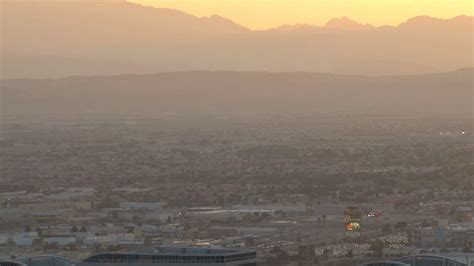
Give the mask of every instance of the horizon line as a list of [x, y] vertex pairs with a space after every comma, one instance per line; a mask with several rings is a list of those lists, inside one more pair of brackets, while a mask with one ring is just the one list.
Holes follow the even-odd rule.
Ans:
[[474, 71], [474, 65], [470, 66], [461, 67], [450, 70], [430, 72], [414, 74], [400, 74], [378, 75], [373, 75], [353, 74], [332, 72], [314, 71], [286, 71], [248, 70], [208, 70], [202, 69], [175, 71], [163, 71], [144, 73], [131, 73], [109, 74], [101, 75], [103, 74], [93, 75], [73, 75], [54, 77], [40, 77], [42, 78], [27, 77], [7, 78], [5, 79], [0, 76], [0, 81], [9, 81], [32, 80], [54, 81], [59, 80], [75, 78], [109, 78], [129, 76], [151, 76], [155, 75], [178, 74], [201, 73], [245, 73], [250, 74], [254, 73], [267, 74], [314, 74], [331, 76], [358, 77], [374, 78], [387, 77], [410, 77], [419, 76], [436, 75], [460, 72], [461, 71]]

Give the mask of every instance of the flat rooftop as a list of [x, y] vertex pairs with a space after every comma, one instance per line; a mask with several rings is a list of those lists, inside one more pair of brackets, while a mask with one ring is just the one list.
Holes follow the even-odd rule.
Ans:
[[133, 252], [125, 253], [128, 254], [143, 254], [168, 255], [166, 254], [173, 255], [226, 255], [243, 254], [252, 252], [256, 252], [255, 250], [247, 249], [241, 249], [219, 248], [211, 248], [189, 247], [158, 247], [152, 250], [141, 250]]

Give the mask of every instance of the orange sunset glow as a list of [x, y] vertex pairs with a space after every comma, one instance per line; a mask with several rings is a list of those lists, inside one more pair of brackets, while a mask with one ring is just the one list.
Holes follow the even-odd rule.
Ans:
[[371, 24], [375, 26], [386, 25], [397, 25], [409, 18], [420, 15], [424, 15], [442, 18], [449, 18], [460, 15], [473, 15], [473, 0], [369, 0], [130, 0], [128, 1], [156, 7], [177, 9], [199, 17], [208, 16], [216, 14], [225, 17], [251, 29], [266, 29], [287, 24], [303, 24], [322, 25], [332, 18], [346, 16], [357, 21]]

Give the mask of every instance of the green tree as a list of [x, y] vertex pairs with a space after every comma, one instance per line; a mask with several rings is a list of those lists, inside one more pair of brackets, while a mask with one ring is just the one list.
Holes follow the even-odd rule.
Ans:
[[382, 232], [388, 234], [386, 233], [391, 233], [392, 231], [392, 227], [391, 225], [387, 223], [387, 224], [384, 225], [382, 229]]
[[345, 255], [349, 258], [353, 258], [354, 255], [352, 250], [349, 250], [347, 254]]

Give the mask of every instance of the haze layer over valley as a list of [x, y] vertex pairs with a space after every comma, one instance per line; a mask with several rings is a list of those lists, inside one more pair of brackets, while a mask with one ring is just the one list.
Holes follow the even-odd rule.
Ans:
[[2, 88], [4, 117], [12, 118], [16, 117], [31, 118], [37, 117], [78, 118], [127, 115], [157, 117], [167, 115], [212, 115], [217, 116], [236, 115], [240, 116], [310, 114], [336, 114], [421, 115], [425, 116], [444, 115], [460, 115], [465, 116], [471, 114], [473, 102], [472, 94], [473, 68], [467, 68], [452, 72], [425, 75], [374, 77], [309, 73], [226, 72], [186, 72], [143, 75], [102, 76], [36, 80], [32, 79], [3, 80]]

